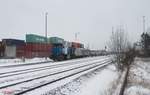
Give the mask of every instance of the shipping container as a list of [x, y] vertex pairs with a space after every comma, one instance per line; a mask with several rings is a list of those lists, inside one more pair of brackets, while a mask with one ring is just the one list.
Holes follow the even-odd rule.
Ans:
[[85, 46], [83, 44], [75, 42], [72, 42], [72, 47], [75, 48], [83, 48]]
[[29, 51], [26, 51], [24, 55], [25, 58], [32, 58], [37, 57], [42, 58], [43, 57], [47, 57], [51, 56], [51, 53], [47, 51], [42, 51], [44, 52], [40, 51], [42, 52]]
[[14, 46], [24, 45], [25, 43], [25, 41], [24, 40], [12, 39], [2, 39], [2, 44], [9, 46], [16, 45]]
[[21, 45], [23, 46], [16, 46], [16, 56], [17, 58], [21, 58], [24, 57], [25, 53], [25, 45]]
[[62, 52], [63, 52], [64, 55], [68, 55], [69, 53], [69, 48], [68, 47], [64, 47]]
[[84, 48], [84, 44], [80, 44], [80, 48]]
[[15, 58], [16, 56], [16, 46], [5, 46], [4, 56], [7, 58]]
[[90, 50], [82, 48], [83, 57], [84, 55], [85, 57], [90, 55]]
[[91, 50], [90, 53], [91, 56], [96, 56], [97, 55], [97, 51], [95, 50]]
[[75, 55], [76, 57], [80, 57], [83, 56], [83, 52], [82, 48], [76, 48], [75, 51]]
[[25, 57], [29, 58], [38, 57], [49, 57], [52, 53], [52, 45], [50, 44], [43, 44], [31, 43], [27, 43], [25, 47]]
[[31, 43], [27, 43], [25, 49], [29, 51], [47, 51], [52, 49], [52, 45], [50, 44], [45, 44]]
[[33, 58], [34, 57], [32, 53], [32, 51], [28, 51], [26, 50], [24, 54], [24, 57], [27, 58]]
[[69, 49], [70, 54], [74, 59], [75, 55], [75, 48], [72, 47], [70, 48]]
[[47, 41], [46, 37], [33, 34], [26, 34], [26, 42], [29, 43], [47, 43]]
[[28, 43], [26, 43], [25, 48], [24, 50], [26, 51], [24, 52], [33, 51], [33, 45]]
[[48, 41], [49, 43], [54, 44], [63, 44], [64, 43], [64, 39], [57, 37], [50, 37]]
[[53, 46], [52, 51], [52, 55], [49, 57], [54, 60], [59, 60], [60, 61], [65, 59], [65, 57], [63, 53], [63, 47], [61, 46]]
[[3, 46], [2, 42], [0, 42], [0, 57], [4, 57], [4, 44]]
[[72, 47], [72, 43], [67, 41], [64, 41], [63, 46], [66, 47]]
[[52, 53], [54, 56], [58, 56], [63, 54], [63, 47], [54, 47], [53, 46]]

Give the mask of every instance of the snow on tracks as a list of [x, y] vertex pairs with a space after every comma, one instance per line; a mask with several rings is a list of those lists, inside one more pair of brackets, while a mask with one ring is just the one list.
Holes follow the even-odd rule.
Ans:
[[[49, 84], [58, 80], [66, 78], [70, 76], [75, 75], [83, 71], [88, 70], [95, 67], [99, 66], [101, 62], [101, 64], [106, 61], [106, 58], [108, 61], [108, 57], [104, 58], [105, 57], [97, 57], [93, 58], [89, 58], [82, 60], [83, 59], [71, 61], [67, 61], [68, 64], [73, 62], [75, 64], [69, 65], [63, 66], [63, 65], [59, 67], [55, 68], [48, 69], [43, 71], [34, 72], [21, 75], [16, 75], [16, 77], [12, 76], [8, 77], [5, 77], [0, 79], [2, 83], [0, 87], [1, 87], [1, 93], [8, 92], [6, 91], [13, 93], [17, 93], [26, 92], [30, 90], [28, 89], [33, 90], [35, 88], [40, 87], [44, 85]], [[64, 62], [60, 62], [65, 64], [67, 64]], [[5, 81], [6, 80], [8, 81]]]

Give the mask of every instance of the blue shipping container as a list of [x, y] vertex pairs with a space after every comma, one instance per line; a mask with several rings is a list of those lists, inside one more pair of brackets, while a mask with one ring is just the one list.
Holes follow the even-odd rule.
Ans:
[[53, 56], [57, 56], [62, 55], [63, 51], [63, 47], [53, 47], [52, 52]]

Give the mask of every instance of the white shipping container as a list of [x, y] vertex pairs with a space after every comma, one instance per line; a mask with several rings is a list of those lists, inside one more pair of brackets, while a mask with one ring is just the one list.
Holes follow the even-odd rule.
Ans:
[[75, 56], [82, 56], [83, 55], [82, 48], [76, 48], [75, 51]]
[[68, 54], [68, 48], [66, 47], [64, 48], [63, 49], [63, 54], [66, 55]]
[[72, 43], [67, 41], [64, 41], [63, 45], [65, 46], [63, 47], [71, 47], [72, 45]]
[[88, 56], [89, 54], [89, 50], [87, 49], [83, 49], [82, 51], [84, 56]]
[[5, 56], [5, 57], [9, 58], [13, 58], [16, 57], [16, 46], [6, 46], [5, 49], [5, 54], [4, 52]]

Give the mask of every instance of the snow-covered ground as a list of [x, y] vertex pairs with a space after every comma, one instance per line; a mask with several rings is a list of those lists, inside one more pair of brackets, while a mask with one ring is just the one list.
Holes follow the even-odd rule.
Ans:
[[[100, 56], [98, 57], [91, 57], [76, 59], [65, 61], [59, 62], [55, 62], [52, 64], [38, 64], [30, 66], [31, 65], [24, 65], [16, 67], [15, 66], [7, 68], [5, 66], [3, 69], [3, 65], [4, 66], [15, 64], [23, 64], [39, 62], [46, 61], [45, 58], [39, 59], [41, 58], [27, 59], [25, 63], [24, 61], [23, 63], [21, 59], [10, 59], [0, 60], [0, 62], [1, 70], [0, 68], [1, 73], [10, 72], [10, 74], [3, 74], [2, 76], [6, 75], [17, 74], [18, 75], [2, 78], [0, 79], [3, 84], [0, 85], [11, 84], [20, 81], [27, 80], [27, 79], [36, 77], [45, 76], [48, 74], [55, 73], [65, 70], [73, 68], [78, 67], [80, 68], [82, 65], [86, 65], [90, 64], [90, 62], [94, 65], [93, 63], [96, 62], [95, 67], [84, 72], [82, 72], [78, 74], [51, 84], [49, 85], [44, 86], [27, 93], [24, 94], [27, 95], [116, 95], [118, 94], [114, 94], [116, 90], [119, 92], [124, 74], [125, 73], [118, 72], [114, 64], [111, 64], [103, 68], [99, 68], [102, 66], [97, 66], [97, 64], [102, 64], [100, 63], [107, 59], [107, 61], [112, 59], [112, 57], [110, 56]], [[5, 95], [13, 95], [12, 92], [25, 90], [28, 88], [33, 87], [40, 84], [48, 82], [55, 79], [56, 78], [62, 77], [70, 74], [70, 75], [74, 73], [80, 69], [76, 69], [77, 70], [66, 72], [65, 74], [65, 72], [59, 75], [59, 74], [52, 76], [47, 77], [31, 81], [32, 82], [20, 83], [20, 84], [9, 87], [2, 89], [1, 88], [2, 93], [8, 93]], [[30, 69], [30, 67], [32, 72], [32, 68], [37, 68], [37, 71], [39, 67], [50, 68], [52, 69], [43, 70], [29, 73], [23, 73], [28, 71], [13, 72], [15, 70], [19, 70]], [[85, 68], [89, 68], [90, 66], [82, 68], [81, 69], [81, 70]], [[22, 75], [20, 74], [18, 73], [22, 73]], [[5, 82], [2, 81], [4, 80]], [[34, 84], [36, 85], [31, 85]]]
[[125, 95], [150, 95], [150, 58], [136, 58], [130, 69], [128, 80], [128, 84], [125, 91]]
[[[25, 64], [36, 63], [39, 62], [37, 63], [44, 62], [53, 62], [53, 60], [48, 58], [47, 59], [45, 58], [37, 58], [25, 59], [25, 62], [23, 59], [19, 58], [16, 58], [12, 59], [0, 59], [0, 66], [6, 66], [10, 65], [8, 66], [12, 65]], [[71, 62], [72, 60], [72, 62], [77, 60], [81, 60], [92, 59], [92, 57], [87, 57], [85, 58], [81, 58], [68, 60], [66, 61]], [[97, 57], [93, 57], [95, 58], [99, 58], [99, 57], [103, 58], [110, 57], [112, 58], [112, 56], [99, 56]], [[63, 60], [62, 63], [64, 62]]]
[[[77, 76], [79, 77], [75, 79], [66, 84], [51, 90], [51, 87], [49, 86], [45, 87], [42, 89], [41, 90], [39, 89], [35, 91], [34, 90], [34, 94], [45, 95], [107, 95], [104, 93], [108, 93], [107, 92], [113, 84], [113, 82], [117, 80], [119, 76], [119, 74], [116, 69], [114, 65], [109, 65], [104, 68], [101, 68], [93, 71], [89, 73], [85, 74], [81, 76]], [[69, 79], [67, 80], [58, 82], [58, 84], [62, 84], [66, 82], [67, 81], [69, 81]], [[32, 95], [32, 91], [31, 93], [27, 93], [27, 95]]]
[[[100, 64], [104, 62], [104, 60], [109, 60], [111, 59], [107, 56], [101, 56], [99, 57], [91, 57], [79, 59], [70, 60], [61, 62], [54, 62], [54, 64], [41, 64], [29, 66], [30, 65], [23, 65], [18, 67], [12, 66], [14, 67], [5, 68], [7, 67], [1, 67], [0, 71], [5, 73], [5, 72], [9, 72], [11, 73], [9, 75], [13, 74], [17, 74], [18, 75], [9, 76], [5, 77], [0, 79], [2, 83], [1, 86], [3, 85], [3, 86], [8, 84], [12, 84], [16, 82], [17, 83], [18, 81], [22, 82], [20, 81], [27, 80], [29, 78], [31, 78], [45, 76], [48, 74], [49, 76], [49, 74], [59, 72], [66, 69], [66, 70], [68, 69], [77, 68], [75, 67], [79, 68], [83, 65], [86, 65], [89, 67], [85, 67], [80, 69], [81, 70], [85, 68], [85, 69], [91, 67], [96, 66], [95, 68], [97, 68], [101, 67], [96, 65]], [[18, 89], [25, 90], [22, 88], [26, 88], [25, 89], [34, 83], [38, 84], [47, 82], [52, 80], [57, 77], [54, 75], [52, 78], [52, 76], [45, 78], [41, 79], [40, 78], [39, 83], [36, 79], [35, 82], [29, 83], [31, 84], [26, 83], [27, 85], [23, 84], [25, 85], [16, 85], [16, 89], [17, 87], [21, 87]], [[18, 70], [22, 70], [32, 68], [42, 67], [43, 66], [47, 68], [48, 66], [53, 67], [53, 68], [45, 70], [37, 71], [36, 72], [24, 73], [26, 71], [15, 72], [10, 72], [10, 71]], [[59, 73], [57, 76], [62, 77], [66, 75], [72, 74], [76, 72], [77, 71], [79, 71], [79, 69], [76, 69], [74, 71], [70, 71], [59, 75]], [[76, 75], [72, 80], [79, 77], [80, 76], [84, 74], [82, 73], [83, 74]], [[11, 89], [15, 89], [15, 87], [10, 87], [9, 90], [9, 91], [15, 91]], [[93, 70], [91, 68], [89, 71], [84, 72], [85, 75], [87, 73]], [[3, 94], [3, 91], [7, 91], [9, 89], [4, 89], [6, 90], [1, 90]], [[65, 83], [66, 82], [67, 85], [68, 81], [66, 81], [62, 83]], [[28, 94], [31, 95], [36, 95], [34, 94]], [[88, 66], [89, 65], [87, 64], [91, 64], [91, 65]], [[7, 73], [4, 75], [8, 75]], [[59, 86], [61, 85], [57, 86], [57, 87], [61, 87]], [[57, 67], [54, 66], [58, 65], [57, 66]], [[95, 69], [93, 68], [94, 71]], [[18, 74], [21, 73], [23, 74]], [[21, 90], [16, 90], [19, 91]], [[9, 94], [12, 95], [14, 94]], [[31, 71], [30, 69], [29, 71]], [[41, 93], [41, 90], [40, 91]]]
[[49, 61], [47, 62], [52, 61], [51, 59], [47, 58], [48, 59], [44, 58], [35, 58], [29, 59], [25, 59], [25, 61], [22, 60], [24, 59], [19, 58], [16, 58], [12, 59], [0, 59], [0, 66], [12, 65], [19, 64], [23, 64], [32, 63], [41, 62], [45, 62]]

